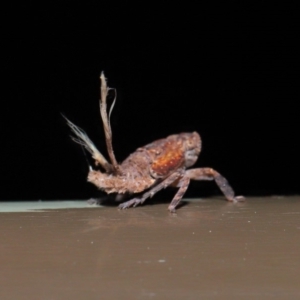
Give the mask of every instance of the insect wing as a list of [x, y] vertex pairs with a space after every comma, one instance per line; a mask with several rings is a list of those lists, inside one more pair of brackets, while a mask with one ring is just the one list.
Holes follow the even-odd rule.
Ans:
[[152, 173], [157, 177], [164, 177], [168, 175], [179, 168], [183, 166], [184, 162], [184, 154], [182, 144], [177, 141], [173, 140], [165, 140], [165, 143], [160, 142], [158, 146], [148, 149], [148, 151], [157, 153], [157, 155], [153, 162], [151, 166]]

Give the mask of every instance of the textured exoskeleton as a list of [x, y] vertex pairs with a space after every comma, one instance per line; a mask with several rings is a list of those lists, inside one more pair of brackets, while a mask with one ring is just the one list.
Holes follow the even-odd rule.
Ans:
[[233, 190], [225, 178], [216, 171], [210, 168], [201, 168], [187, 169], [196, 163], [201, 149], [201, 140], [198, 132], [176, 134], [156, 141], [143, 147], [139, 148], [120, 164], [118, 164], [114, 155], [112, 145], [112, 133], [110, 123], [110, 116], [115, 100], [112, 105], [109, 114], [107, 114], [106, 100], [109, 90], [103, 72], [100, 77], [101, 83], [101, 88], [100, 111], [105, 133], [108, 153], [111, 163], [107, 161], [84, 132], [74, 124], [67, 119], [68, 124], [76, 136], [73, 140], [82, 145], [91, 153], [97, 165], [101, 166], [105, 172], [98, 170], [90, 169], [88, 176], [88, 181], [107, 193], [128, 194], [132, 194], [144, 192], [140, 197], [132, 199], [119, 205], [119, 209], [124, 209], [141, 204], [148, 198], [152, 196], [159, 191], [169, 186], [175, 186], [179, 188], [176, 194], [168, 207], [169, 212], [175, 212], [176, 207], [182, 198], [188, 187], [190, 180], [214, 180], [228, 201], [238, 202], [243, 200], [242, 196], [236, 197]]

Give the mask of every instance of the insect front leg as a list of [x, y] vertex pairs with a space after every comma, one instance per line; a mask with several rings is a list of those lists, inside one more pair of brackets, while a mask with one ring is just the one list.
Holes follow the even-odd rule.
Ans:
[[180, 170], [171, 174], [171, 175], [153, 187], [148, 191], [141, 196], [141, 198], [135, 198], [123, 203], [119, 205], [119, 209], [126, 209], [132, 206], [135, 207], [139, 204], [142, 204], [146, 199], [150, 197], [150, 198], [154, 196], [156, 193], [172, 184], [175, 181], [182, 176], [183, 172], [184, 171]]
[[215, 180], [216, 183], [220, 189], [223, 193], [225, 197], [228, 201], [235, 202], [244, 201], [244, 197], [242, 196], [235, 196], [234, 190], [232, 188], [224, 177], [212, 168], [194, 168], [196, 169], [191, 169], [186, 171], [186, 174], [190, 179], [195, 180]]

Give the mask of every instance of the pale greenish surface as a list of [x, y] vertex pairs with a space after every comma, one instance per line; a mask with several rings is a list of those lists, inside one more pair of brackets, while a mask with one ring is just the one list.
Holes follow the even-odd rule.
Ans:
[[8, 201], [0, 202], [0, 213], [3, 212], [20, 212], [37, 211], [41, 211], [51, 209], [58, 209], [81, 208], [90, 208], [94, 206], [89, 205], [86, 200], [81, 200], [79, 201], [23, 201], [17, 202], [19, 201], [10, 202]]
[[[95, 205], [91, 205], [87, 203], [87, 200], [77, 200], [73, 201], [67, 200], [58, 201], [60, 200], [50, 201], [52, 200], [44, 201], [0, 201], [0, 212], [26, 212], [30, 211], [34, 212], [38, 212], [50, 209], [56, 209], [54, 210], [60, 209], [83, 208], [98, 208], [103, 206]], [[194, 199], [183, 199], [189, 202], [194, 201], [198, 201]]]

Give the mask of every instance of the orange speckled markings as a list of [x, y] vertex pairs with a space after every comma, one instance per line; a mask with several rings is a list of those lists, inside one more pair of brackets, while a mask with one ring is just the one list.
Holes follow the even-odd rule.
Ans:
[[180, 143], [173, 141], [168, 141], [162, 148], [162, 152], [160, 156], [152, 163], [151, 167], [154, 173], [161, 177], [165, 176], [171, 172], [172, 171], [178, 169], [178, 168], [183, 166], [184, 160], [184, 155], [182, 147], [182, 143]]

